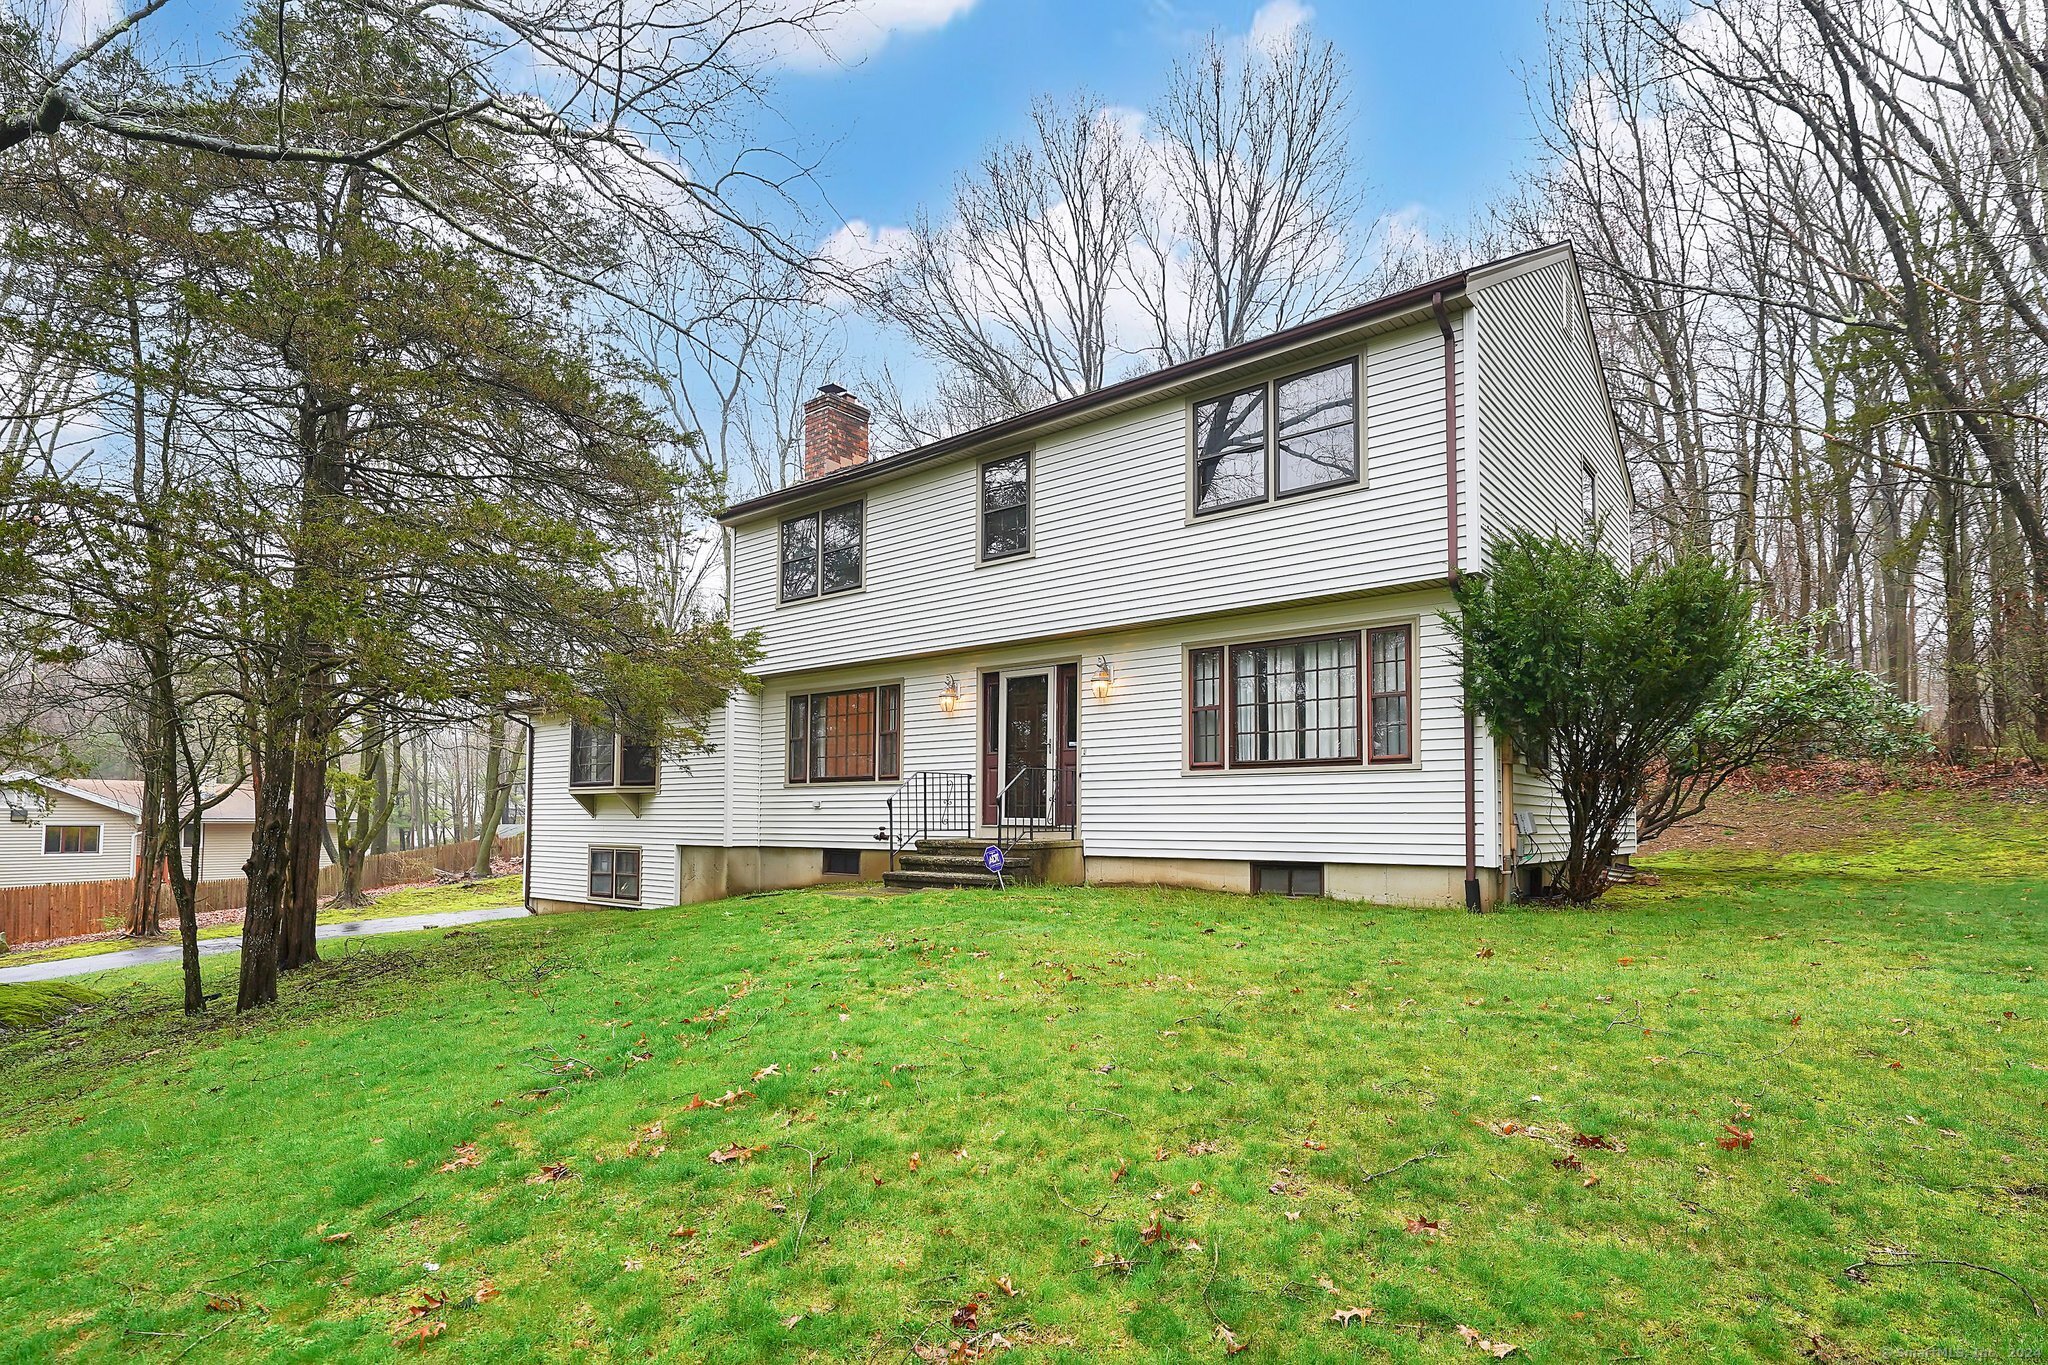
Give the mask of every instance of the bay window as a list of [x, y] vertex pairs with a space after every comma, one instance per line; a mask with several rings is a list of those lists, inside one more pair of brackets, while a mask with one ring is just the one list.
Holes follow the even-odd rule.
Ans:
[[625, 739], [608, 728], [579, 722], [572, 723], [570, 746], [570, 784], [571, 788], [650, 789], [658, 784], [658, 750], [656, 744]]

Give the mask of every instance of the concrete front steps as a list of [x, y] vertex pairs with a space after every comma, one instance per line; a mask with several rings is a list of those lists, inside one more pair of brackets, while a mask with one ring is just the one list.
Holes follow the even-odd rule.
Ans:
[[1005, 850], [1006, 864], [1001, 880], [986, 870], [982, 856], [992, 840], [926, 839], [897, 857], [897, 868], [883, 875], [886, 887], [901, 891], [946, 888], [997, 888], [1003, 885], [1038, 884], [1050, 880], [1068, 880], [1059, 874], [1067, 861], [1078, 862], [1078, 857], [1063, 857], [1070, 850], [1078, 856], [1079, 843], [1073, 840], [1021, 841]]

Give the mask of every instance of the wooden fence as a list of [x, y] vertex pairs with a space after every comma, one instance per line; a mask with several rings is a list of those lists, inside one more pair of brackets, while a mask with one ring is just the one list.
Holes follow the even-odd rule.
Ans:
[[[125, 920], [134, 892], [131, 878], [0, 889], [0, 935], [13, 947], [118, 929]], [[473, 868], [479, 841], [473, 840], [433, 847], [374, 855], [364, 860], [363, 885], [366, 890], [434, 879], [437, 872], [466, 872]], [[203, 882], [197, 887], [196, 910], [201, 915], [242, 908], [246, 899], [246, 883], [241, 877]], [[497, 839], [493, 852], [494, 859], [510, 859], [523, 853], [523, 834]], [[323, 900], [339, 892], [342, 869], [332, 866], [321, 869], [320, 894]], [[168, 922], [173, 916], [166, 891], [164, 914]]]

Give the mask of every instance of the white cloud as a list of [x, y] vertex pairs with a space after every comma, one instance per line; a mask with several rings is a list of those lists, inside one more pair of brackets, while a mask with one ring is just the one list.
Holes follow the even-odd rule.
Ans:
[[973, 8], [977, 0], [857, 0], [823, 20], [809, 38], [792, 44], [782, 55], [786, 65], [801, 68], [825, 68], [857, 62], [880, 50], [896, 33], [915, 33], [941, 28]]
[[1296, 0], [1266, 0], [1254, 14], [1249, 35], [1250, 46], [1271, 53], [1285, 51], [1293, 45], [1297, 31], [1309, 22], [1314, 14], [1313, 8]]
[[119, 0], [57, 0], [43, 8], [40, 19], [42, 28], [60, 50], [74, 48], [103, 32], [105, 28], [122, 17], [123, 7]]

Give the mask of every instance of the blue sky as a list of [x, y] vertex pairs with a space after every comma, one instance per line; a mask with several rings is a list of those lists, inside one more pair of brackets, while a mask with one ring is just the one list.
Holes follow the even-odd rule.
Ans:
[[[992, 141], [1020, 133], [1034, 95], [1087, 89], [1105, 103], [1142, 108], [1158, 94], [1170, 63], [1212, 28], [1234, 36], [1250, 32], [1262, 6], [1257, 0], [871, 0], [872, 20], [846, 33], [845, 50], [868, 49], [847, 66], [803, 66], [786, 72], [777, 95], [794, 134], [823, 157], [822, 188], [839, 215], [878, 226], [904, 223], [920, 203], [941, 205], [953, 176]], [[1287, 9], [1306, 10], [1314, 32], [1335, 42], [1352, 69], [1353, 149], [1379, 208], [1420, 210], [1420, 225], [1459, 223], [1497, 194], [1532, 154], [1523, 72], [1541, 58], [1545, 24], [1538, 0], [1268, 0], [1268, 21]]]

